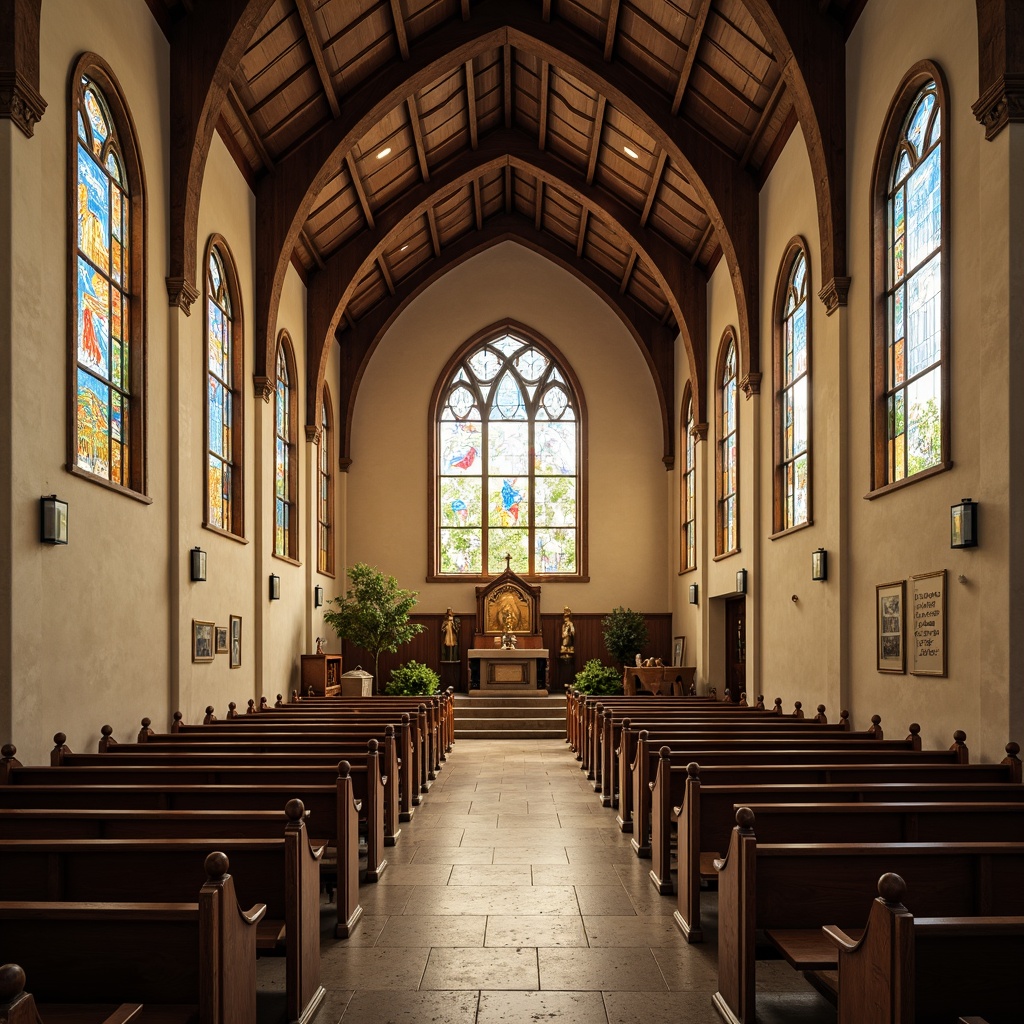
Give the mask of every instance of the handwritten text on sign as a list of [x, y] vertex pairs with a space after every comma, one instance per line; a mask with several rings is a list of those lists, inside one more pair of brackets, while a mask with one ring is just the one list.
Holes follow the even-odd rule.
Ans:
[[945, 646], [945, 569], [939, 572], [913, 578], [912, 585], [911, 611], [913, 624], [913, 663], [912, 672], [920, 674], [945, 675], [946, 669]]

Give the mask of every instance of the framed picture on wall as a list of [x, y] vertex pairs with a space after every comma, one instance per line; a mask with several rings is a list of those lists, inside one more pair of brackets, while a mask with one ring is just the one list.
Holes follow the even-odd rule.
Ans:
[[229, 648], [228, 641], [229, 630], [228, 627], [216, 626], [215, 631], [215, 653], [218, 654], [228, 653]]
[[877, 672], [904, 674], [906, 669], [905, 630], [905, 581], [902, 580], [876, 586]]
[[911, 576], [910, 612], [912, 621], [911, 675], [946, 676], [946, 570]]
[[685, 653], [686, 640], [685, 636], [676, 636], [673, 640], [672, 659], [671, 666], [682, 666]]
[[231, 615], [229, 618], [229, 667], [233, 669], [241, 667], [241, 640], [242, 620], [241, 616]]
[[192, 662], [212, 662], [214, 658], [214, 637], [215, 623], [192, 619]]

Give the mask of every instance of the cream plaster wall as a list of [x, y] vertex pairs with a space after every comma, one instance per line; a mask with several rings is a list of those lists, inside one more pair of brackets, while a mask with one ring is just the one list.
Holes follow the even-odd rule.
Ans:
[[[14, 399], [11, 427], [11, 593], [12, 605], [10, 698], [13, 710], [8, 731], [23, 761], [44, 761], [56, 731], [64, 731], [73, 750], [95, 749], [101, 725], [109, 721], [117, 737], [133, 739], [142, 715], [160, 716], [167, 705], [169, 681], [168, 634], [169, 576], [167, 557], [170, 446], [162, 431], [168, 420], [168, 341], [165, 286], [168, 141], [168, 45], [145, 5], [125, 5], [114, 20], [101, 0], [50, 0], [42, 7], [40, 90], [49, 105], [31, 140], [18, 133], [11, 139], [10, 167], [15, 198], [10, 235], [18, 242], [12, 265], [11, 374], [3, 380]], [[120, 83], [136, 125], [147, 189], [148, 422], [151, 426], [148, 465], [150, 504], [141, 503], [66, 473], [67, 217], [68, 74], [73, 61], [84, 49], [96, 51], [110, 64]], [[69, 544], [64, 548], [39, 544], [39, 495], [53, 492], [69, 502]]]
[[569, 604], [575, 612], [600, 612], [620, 604], [651, 613], [668, 610], [667, 566], [670, 558], [664, 526], [665, 478], [660, 417], [652, 379], [636, 343], [601, 298], [568, 273], [514, 242], [505, 242], [472, 258], [429, 287], [403, 312], [379, 344], [361, 381], [353, 422], [352, 463], [347, 482], [347, 563], [365, 561], [397, 576], [402, 585], [419, 591], [421, 611], [442, 611], [448, 606], [471, 610], [475, 603], [475, 582], [427, 583], [427, 423], [429, 402], [437, 377], [456, 348], [480, 329], [509, 316], [548, 337], [577, 373], [588, 409], [590, 584], [544, 582], [541, 605], [547, 612]]
[[[1009, 663], [1009, 495], [1008, 426], [1015, 387], [1008, 370], [1009, 348], [1006, 327], [1007, 240], [1002, 226], [1009, 200], [986, 202], [994, 173], [998, 192], [1008, 142], [988, 143], [970, 108], [978, 93], [977, 26], [974, 4], [868, 3], [849, 41], [847, 52], [847, 130], [850, 268], [848, 378], [849, 395], [849, 601], [845, 617], [850, 633], [850, 711], [859, 727], [878, 712], [889, 735], [903, 735], [910, 719], [918, 720], [927, 746], [949, 745], [954, 728], [964, 728], [974, 760], [998, 759], [1008, 738], [1008, 682], [1019, 665]], [[870, 204], [873, 159], [887, 109], [905, 72], [925, 57], [937, 61], [947, 77], [951, 110], [943, 132], [951, 157], [950, 315], [952, 470], [867, 501], [861, 500], [870, 488], [871, 365]], [[912, 576], [947, 569], [948, 678], [878, 674], [875, 662], [875, 585]], [[949, 549], [949, 506], [967, 494], [981, 502], [981, 544], [976, 550]], [[896, 10], [901, 30], [893, 31]]]

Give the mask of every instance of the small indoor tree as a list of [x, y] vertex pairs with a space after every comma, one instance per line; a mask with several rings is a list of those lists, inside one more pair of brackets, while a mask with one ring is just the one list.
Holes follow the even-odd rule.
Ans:
[[602, 630], [606, 648], [611, 656], [622, 666], [633, 663], [637, 654], [641, 652], [648, 640], [648, 630], [643, 614], [619, 606], [602, 620]]
[[324, 620], [341, 638], [370, 652], [374, 658], [374, 683], [377, 694], [383, 692], [379, 674], [379, 657], [382, 652], [392, 653], [425, 629], [423, 625], [409, 621], [409, 613], [416, 603], [418, 593], [400, 588], [396, 579], [365, 563], [358, 563], [348, 568], [349, 584], [347, 595], [329, 600], [330, 608], [324, 612]]

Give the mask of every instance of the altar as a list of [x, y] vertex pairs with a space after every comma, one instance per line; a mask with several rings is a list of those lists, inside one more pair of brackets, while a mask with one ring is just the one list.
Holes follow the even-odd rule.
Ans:
[[534, 695], [545, 689], [547, 662], [549, 651], [543, 648], [503, 649], [485, 649], [471, 649], [468, 653], [471, 690], [479, 690], [481, 694], [488, 693], [495, 695], [514, 693], [518, 695]]

